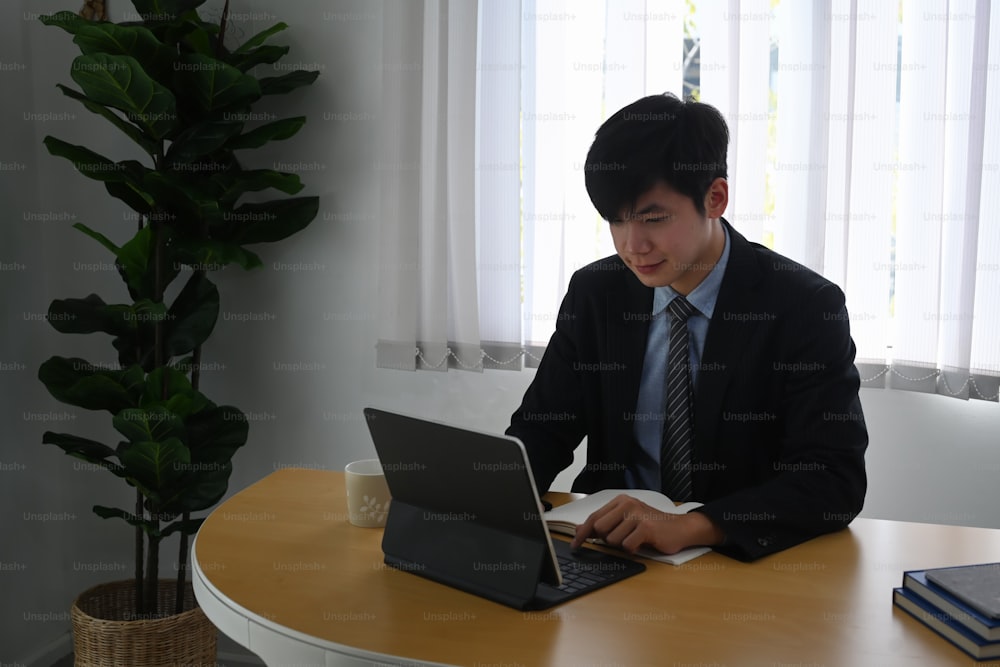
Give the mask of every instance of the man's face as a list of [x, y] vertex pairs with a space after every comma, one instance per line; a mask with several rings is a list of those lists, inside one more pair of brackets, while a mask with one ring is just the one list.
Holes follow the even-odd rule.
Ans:
[[681, 294], [687, 295], [707, 276], [721, 255], [724, 245], [724, 233], [719, 219], [728, 203], [728, 188], [726, 180], [718, 177], [711, 185], [705, 199], [706, 215], [699, 214], [691, 199], [676, 192], [662, 181], [644, 193], [637, 199], [634, 212], [622, 211], [617, 219], [609, 225], [617, 253], [643, 284], [650, 287], [671, 286]]

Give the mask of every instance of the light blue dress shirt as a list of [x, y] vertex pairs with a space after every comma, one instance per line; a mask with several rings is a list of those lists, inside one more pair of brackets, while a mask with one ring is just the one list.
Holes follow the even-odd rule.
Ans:
[[[640, 446], [625, 474], [627, 487], [661, 490], [660, 453], [665, 406], [664, 389], [672, 317], [665, 308], [679, 294], [669, 286], [654, 288], [654, 298], [634, 421], [633, 432]], [[725, 243], [721, 257], [708, 275], [686, 298], [695, 309], [688, 321], [689, 345], [692, 382], [697, 387], [698, 373], [709, 326], [729, 257], [730, 243], [728, 231], [724, 227]], [[693, 412], [697, 420], [697, 405]]]

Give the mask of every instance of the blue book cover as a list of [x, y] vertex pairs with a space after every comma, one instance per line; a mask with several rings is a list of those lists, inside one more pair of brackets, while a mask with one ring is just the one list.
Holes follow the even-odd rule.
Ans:
[[919, 596], [946, 613], [955, 620], [974, 632], [987, 641], [1000, 641], [1000, 620], [990, 618], [938, 586], [927, 580], [926, 574], [927, 570], [905, 571], [903, 579], [903, 587]]
[[894, 589], [893, 604], [906, 612], [962, 650], [977, 660], [992, 659], [1000, 656], [1000, 642], [990, 642], [973, 632], [941, 610], [910, 590], [902, 587]]

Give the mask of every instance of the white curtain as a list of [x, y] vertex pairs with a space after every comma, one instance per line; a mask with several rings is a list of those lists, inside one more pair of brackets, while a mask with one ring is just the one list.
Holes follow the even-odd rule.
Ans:
[[481, 370], [476, 284], [475, 183], [477, 31], [477, 3], [472, 0], [387, 0], [383, 6], [383, 99], [376, 176], [381, 184], [379, 271], [379, 336], [376, 365], [384, 368], [445, 370], [449, 364]]
[[[379, 345], [380, 363], [390, 341], [412, 357], [419, 348], [430, 362], [447, 357], [446, 347], [486, 359], [486, 367], [519, 368], [521, 355], [532, 366], [554, 329], [558, 306], [573, 270], [613, 251], [605, 224], [592, 208], [583, 185], [583, 160], [597, 126], [613, 112], [643, 95], [694, 88], [700, 99], [720, 108], [730, 126], [729, 170], [732, 187], [727, 218], [750, 240], [762, 242], [827, 276], [846, 291], [863, 384], [996, 400], [1000, 383], [1000, 141], [998, 135], [999, 101], [1000, 11], [991, 11], [989, 0], [914, 0], [901, 4], [833, 0], [824, 3], [759, 0], [695, 0], [691, 3], [644, 0], [464, 0], [466, 7], [478, 4], [479, 46], [475, 85], [447, 92], [477, 100], [473, 136], [462, 148], [476, 147], [463, 175], [475, 173], [475, 225], [451, 209], [444, 225], [476, 229], [476, 251], [450, 244], [478, 262], [461, 275], [453, 255], [439, 279], [462, 282], [473, 305], [460, 312], [477, 312], [482, 341], [472, 337], [475, 326], [446, 330], [458, 312], [434, 310], [437, 328], [422, 328], [424, 303], [451, 293], [438, 283], [428, 296], [385, 307], [395, 314], [406, 311], [408, 338], [390, 326]], [[417, 270], [410, 276], [396, 269], [396, 297], [415, 289]], [[413, 191], [429, 197], [424, 173], [412, 175]], [[430, 40], [436, 23], [424, 19], [425, 32], [410, 41]], [[424, 61], [421, 75], [425, 106], [430, 69]], [[457, 8], [458, 2], [433, 4], [427, 1], [412, 6]], [[426, 143], [413, 161], [427, 166]], [[435, 164], [471, 157], [468, 149]], [[408, 250], [417, 233], [399, 245]], [[386, 76], [387, 96], [395, 84]]]

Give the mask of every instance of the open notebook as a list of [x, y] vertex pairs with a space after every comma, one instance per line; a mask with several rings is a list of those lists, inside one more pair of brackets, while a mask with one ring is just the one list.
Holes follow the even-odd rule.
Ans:
[[[606, 489], [545, 512], [543, 516], [550, 531], [575, 536], [576, 527], [585, 522], [589, 516], [619, 495], [624, 494], [635, 498], [661, 512], [673, 514], [685, 514], [703, 504], [691, 501], [677, 506], [666, 496], [656, 491], [636, 489]], [[708, 547], [692, 547], [671, 555], [664, 554], [648, 547], [642, 547], [635, 555], [676, 565], [685, 563], [712, 550]]]

